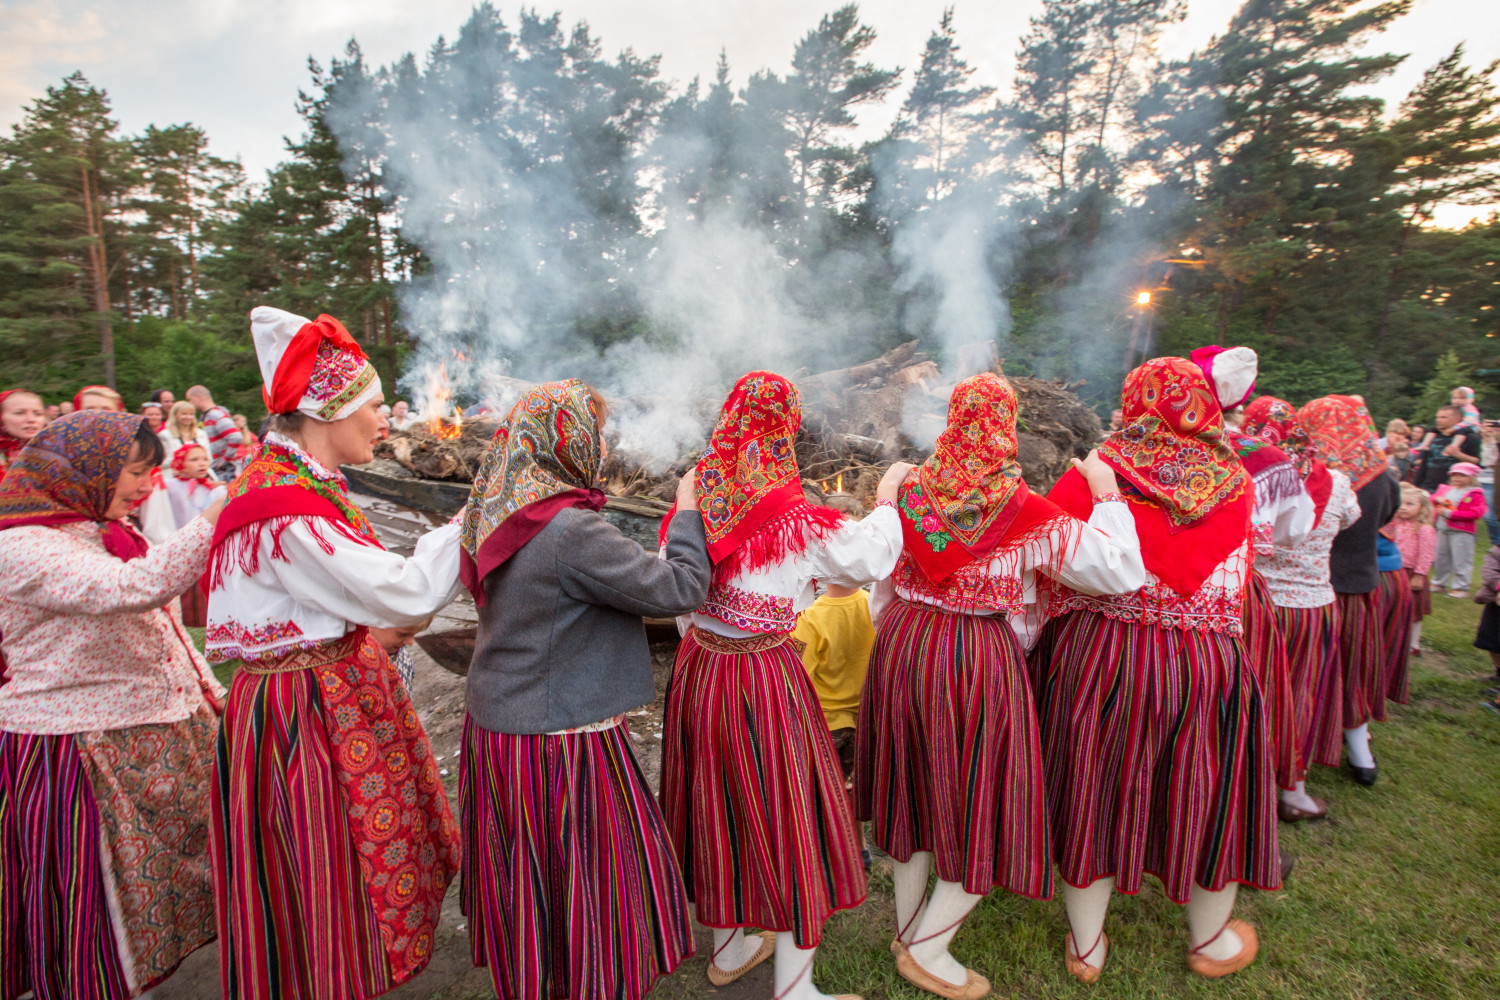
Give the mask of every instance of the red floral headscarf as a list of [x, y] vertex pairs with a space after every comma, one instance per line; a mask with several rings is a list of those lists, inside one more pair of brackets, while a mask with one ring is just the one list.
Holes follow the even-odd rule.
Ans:
[[699, 508], [704, 518], [708, 552], [720, 580], [779, 561], [787, 554], [804, 552], [809, 531], [821, 538], [844, 519], [838, 511], [813, 506], [805, 501], [794, 446], [801, 418], [799, 393], [789, 380], [772, 372], [754, 371], [740, 378], [727, 397], [707, 448], [696, 467]]
[[586, 383], [572, 379], [532, 387], [513, 407], [480, 464], [462, 520], [461, 543], [464, 550], [460, 575], [478, 603], [484, 604], [483, 579], [539, 533], [561, 509], [575, 507], [602, 509], [606, 495], [597, 487], [604, 456], [596, 403]]
[[1156, 502], [1176, 530], [1184, 529], [1246, 493], [1251, 480], [1226, 440], [1223, 416], [1218, 401], [1200, 368], [1184, 358], [1167, 357], [1150, 360], [1127, 375], [1122, 392], [1123, 428], [1110, 436], [1099, 448], [1100, 457], [1141, 494]]
[[983, 373], [960, 381], [951, 396], [946, 427], [936, 442], [934, 451], [903, 486], [899, 501], [907, 549], [927, 577], [936, 582], [994, 550], [1028, 495], [1017, 458], [1017, 398], [1008, 381], [994, 373]]
[[145, 554], [147, 543], [122, 520], [106, 521], [106, 516], [138, 430], [145, 421], [139, 415], [98, 410], [73, 413], [53, 422], [36, 435], [11, 466], [0, 488], [0, 530], [29, 525], [61, 525], [88, 521], [106, 524], [104, 535], [106, 549], [125, 561]]
[[1310, 435], [1299, 419], [1296, 408], [1286, 401], [1271, 396], [1260, 396], [1246, 407], [1242, 428], [1246, 434], [1266, 441], [1282, 449], [1302, 476], [1305, 488], [1313, 500], [1315, 508], [1315, 525], [1319, 523], [1331, 496], [1332, 478], [1327, 466], [1317, 458]]
[[1313, 454], [1330, 468], [1342, 471], [1349, 477], [1356, 492], [1387, 470], [1386, 453], [1378, 446], [1378, 433], [1364, 401], [1354, 396], [1330, 395], [1308, 402], [1297, 413], [1298, 419], [1310, 437]]

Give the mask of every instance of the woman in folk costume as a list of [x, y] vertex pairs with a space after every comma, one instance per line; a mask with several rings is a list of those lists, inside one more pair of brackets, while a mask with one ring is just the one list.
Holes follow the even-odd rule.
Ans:
[[441, 901], [459, 861], [458, 835], [423, 727], [398, 676], [367, 627], [415, 625], [452, 600], [458, 591], [459, 525], [441, 527], [422, 538], [410, 559], [383, 550], [369, 522], [348, 497], [340, 464], [368, 462], [384, 427], [380, 379], [343, 326], [327, 315], [312, 322], [277, 309], [260, 306], [251, 312], [252, 333], [265, 382], [264, 396], [276, 428], [257, 457], [233, 483], [209, 561], [209, 659], [242, 661], [231, 687], [215, 764], [214, 854], [222, 978], [225, 998], [365, 998], [386, 992], [422, 970], [431, 957]]
[[2, 481], [10, 464], [18, 453], [46, 424], [45, 411], [40, 397], [26, 389], [14, 389], [0, 392], [0, 481]]
[[[1253, 350], [1241, 346], [1225, 350], [1215, 346], [1196, 350], [1190, 355], [1207, 377], [1225, 414], [1226, 441], [1242, 462], [1252, 481], [1253, 504], [1251, 518], [1256, 553], [1264, 546], [1294, 547], [1305, 541], [1313, 526], [1314, 505], [1288, 455], [1270, 443], [1239, 430], [1258, 370], [1258, 358]], [[1245, 646], [1260, 683], [1266, 708], [1267, 735], [1279, 788], [1294, 790], [1299, 769], [1298, 746], [1290, 668], [1269, 588], [1258, 568], [1253, 563], [1243, 608]], [[1290, 872], [1291, 855], [1282, 854], [1282, 878]]]
[[1306, 793], [1307, 767], [1314, 762], [1332, 766], [1338, 765], [1342, 690], [1339, 654], [1338, 604], [1330, 580], [1330, 552], [1337, 535], [1360, 518], [1360, 508], [1349, 479], [1342, 471], [1331, 470], [1317, 456], [1310, 436], [1289, 402], [1263, 395], [1247, 406], [1243, 426], [1245, 433], [1278, 446], [1290, 457], [1314, 506], [1314, 527], [1304, 542], [1292, 547], [1277, 546], [1260, 535], [1256, 540], [1256, 568], [1269, 589], [1290, 669], [1294, 722], [1299, 744], [1294, 786], [1279, 793], [1278, 814], [1286, 822], [1319, 819], [1327, 815], [1327, 803]]
[[[1148, 583], [1123, 597], [1067, 596], [1033, 652], [1055, 858], [1060, 868], [1070, 929], [1064, 952], [1069, 972], [1087, 983], [1098, 978], [1110, 948], [1103, 926], [1111, 892], [1138, 893], [1145, 872], [1159, 877], [1170, 900], [1185, 905], [1190, 937], [1188, 967], [1201, 976], [1218, 978], [1252, 962], [1259, 947], [1253, 928], [1230, 917], [1239, 882], [1269, 889], [1279, 887], [1274, 787], [1260, 688], [1243, 647], [1241, 606], [1250, 568], [1251, 477], [1225, 442], [1221, 409], [1200, 368], [1184, 358], [1152, 359], [1126, 376], [1123, 392], [1124, 426], [1101, 445], [1098, 455], [1118, 473], [1138, 532]], [[1070, 470], [1048, 496], [1079, 517], [1091, 510], [1090, 489], [1081, 475]]]
[[711, 569], [691, 474], [680, 482], [678, 510], [667, 529], [664, 560], [649, 554], [601, 516], [604, 401], [580, 381], [571, 380], [533, 387], [515, 405], [479, 469], [463, 519], [461, 574], [479, 606], [479, 629], [468, 686], [460, 781], [464, 860], [461, 896], [477, 965], [489, 965], [498, 996], [523, 1000], [638, 1000], [694, 950], [689, 909], [665, 823], [632, 748], [624, 713], [656, 698], [643, 617], [671, 617], [691, 612], [707, 595]]
[[[973, 907], [995, 887], [1035, 899], [1050, 898], [1053, 889], [1039, 740], [1025, 662], [1026, 617], [1044, 573], [1080, 593], [1126, 593], [1145, 583], [1135, 530], [1112, 470], [1093, 454], [1082, 466], [1093, 501], [1087, 524], [1027, 489], [1016, 456], [1017, 399], [1008, 381], [992, 372], [960, 381], [950, 400], [948, 422], [931, 456], [904, 482], [898, 501], [905, 550], [890, 581], [897, 600], [881, 613], [857, 727], [856, 806], [860, 818], [872, 820], [872, 839], [895, 860], [896, 937], [892, 944], [898, 972], [915, 986], [954, 1000], [976, 1000], [990, 992], [988, 980], [953, 959], [948, 946]], [[929, 871], [935, 864], [938, 882], [928, 898]]]
[[[856, 906], [866, 897], [866, 880], [840, 767], [811, 682], [790, 640], [798, 612], [814, 601], [814, 579], [856, 588], [889, 575], [901, 551], [901, 529], [894, 505], [896, 489], [911, 466], [897, 462], [879, 483], [877, 509], [861, 521], [846, 521], [836, 509], [812, 507], [804, 498], [793, 448], [801, 417], [798, 391], [780, 375], [759, 371], [742, 376], [731, 392], [695, 474], [713, 572], [708, 598], [691, 616], [692, 627], [680, 645], [667, 703], [661, 797], [689, 897], [697, 903], [697, 920], [715, 930], [708, 977], [717, 985], [727, 985], [774, 952], [776, 1000], [806, 1000], [821, 996], [812, 983], [812, 963], [825, 921], [833, 911]], [[781, 932], [746, 938], [745, 926]]]
[[[1333, 395], [1311, 401], [1298, 410], [1298, 419], [1309, 435], [1314, 456], [1329, 466], [1348, 475], [1361, 511], [1359, 519], [1336, 535], [1330, 554], [1330, 577], [1339, 607], [1340, 633], [1337, 663], [1341, 678], [1342, 704], [1318, 705], [1331, 714], [1339, 709], [1349, 764], [1355, 782], [1367, 786], [1375, 784], [1378, 765], [1369, 748], [1368, 722], [1387, 720], [1382, 670], [1384, 665], [1379, 604], [1380, 576], [1377, 554], [1378, 530], [1393, 518], [1400, 504], [1399, 485], [1378, 445], [1375, 427], [1362, 398]], [[1339, 762], [1335, 743], [1332, 764]], [[1331, 719], [1321, 723], [1332, 727]]]
[[176, 597], [203, 573], [220, 505], [212, 506], [164, 544], [150, 549], [124, 518], [147, 491], [162, 447], [141, 416], [111, 412], [83, 412], [64, 417], [38, 433], [16, 458], [0, 490], [0, 624], [9, 680], [0, 690], [0, 997], [12, 1000], [30, 991], [38, 1000], [113, 1000], [139, 995], [172, 974], [182, 960], [214, 937], [213, 887], [208, 843], [212, 748], [224, 692], [191, 642], [176, 609]]

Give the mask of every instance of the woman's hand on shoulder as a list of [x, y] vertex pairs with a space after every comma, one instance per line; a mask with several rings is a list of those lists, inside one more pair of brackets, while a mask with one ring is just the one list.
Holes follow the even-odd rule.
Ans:
[[696, 468], [689, 470], [679, 481], [676, 493], [676, 505], [678, 510], [694, 510], [698, 508], [698, 503], [696, 473]]
[[215, 525], [225, 505], [225, 499], [222, 497], [217, 499], [205, 509], [200, 516], [206, 519], [210, 524]]
[[1099, 456], [1098, 449], [1093, 449], [1083, 461], [1076, 458], [1071, 459], [1072, 466], [1080, 473], [1088, 484], [1092, 494], [1096, 496], [1118, 491], [1118, 483], [1114, 469]]
[[876, 494], [877, 500], [886, 500], [894, 502], [901, 487], [910, 473], [917, 466], [906, 462], [895, 462], [886, 471], [877, 487]]

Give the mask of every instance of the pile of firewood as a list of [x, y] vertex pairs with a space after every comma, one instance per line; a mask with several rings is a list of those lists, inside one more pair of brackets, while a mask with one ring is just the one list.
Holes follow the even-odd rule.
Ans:
[[[804, 420], [795, 448], [804, 479], [826, 491], [838, 486], [869, 504], [884, 469], [893, 461], [921, 462], [927, 447], [944, 425], [949, 396], [959, 377], [979, 371], [1001, 369], [992, 344], [959, 351], [955, 372], [945, 373], [911, 341], [858, 366], [826, 372], [792, 376], [803, 396]], [[1010, 377], [1020, 401], [1019, 457], [1027, 480], [1034, 490], [1045, 491], [1067, 469], [1070, 457], [1082, 457], [1103, 437], [1099, 419], [1062, 383], [1026, 377]], [[438, 437], [422, 424], [393, 434], [376, 448], [376, 457], [393, 460], [420, 478], [469, 482], [498, 425], [492, 418], [465, 422], [458, 437]], [[671, 500], [679, 477], [697, 461], [697, 452], [686, 453], [666, 467], [646, 464], [612, 447], [605, 468], [605, 491], [614, 496]], [[720, 401], [704, 399], [700, 408], [710, 424]]]

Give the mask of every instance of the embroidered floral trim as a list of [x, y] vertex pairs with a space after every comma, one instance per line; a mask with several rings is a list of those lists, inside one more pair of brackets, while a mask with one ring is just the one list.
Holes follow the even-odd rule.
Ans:
[[745, 631], [761, 633], [789, 633], [795, 629], [797, 617], [793, 598], [746, 591], [732, 586], [715, 584], [711, 587], [707, 598], [698, 612]]
[[318, 416], [327, 422], [337, 419], [345, 409], [355, 402], [370, 388], [377, 378], [376, 370], [367, 361], [357, 376], [347, 387], [319, 408]]
[[968, 613], [983, 611], [1007, 614], [1020, 612], [1026, 604], [1025, 588], [1019, 574], [1020, 560], [1015, 560], [1017, 574], [991, 575], [988, 571], [990, 563], [975, 563], [956, 571], [939, 584], [932, 583], [909, 556], [902, 555], [891, 578], [897, 595], [905, 599], [940, 605], [951, 610]]
[[1092, 501], [1094, 505], [1111, 502], [1126, 502], [1127, 498], [1123, 493], [1116, 491], [1093, 496]]
[[1159, 584], [1152, 584], [1132, 594], [1115, 596], [1089, 596], [1070, 594], [1057, 610], [1058, 615], [1075, 610], [1094, 611], [1116, 620], [1175, 628], [1219, 632], [1232, 635], [1243, 635], [1242, 614], [1243, 591], [1230, 591], [1220, 587], [1205, 586], [1189, 598], [1182, 598], [1169, 588]]
[[206, 630], [206, 658], [212, 662], [223, 662], [236, 659], [253, 660], [282, 655], [291, 649], [311, 649], [328, 643], [327, 639], [306, 640], [302, 630], [295, 621], [271, 622], [250, 628], [232, 619], [226, 622], [210, 623]]
[[902, 515], [915, 526], [918, 533], [922, 535], [929, 546], [935, 552], [942, 552], [954, 538], [935, 511], [920, 485], [914, 483], [900, 493], [898, 508]]

